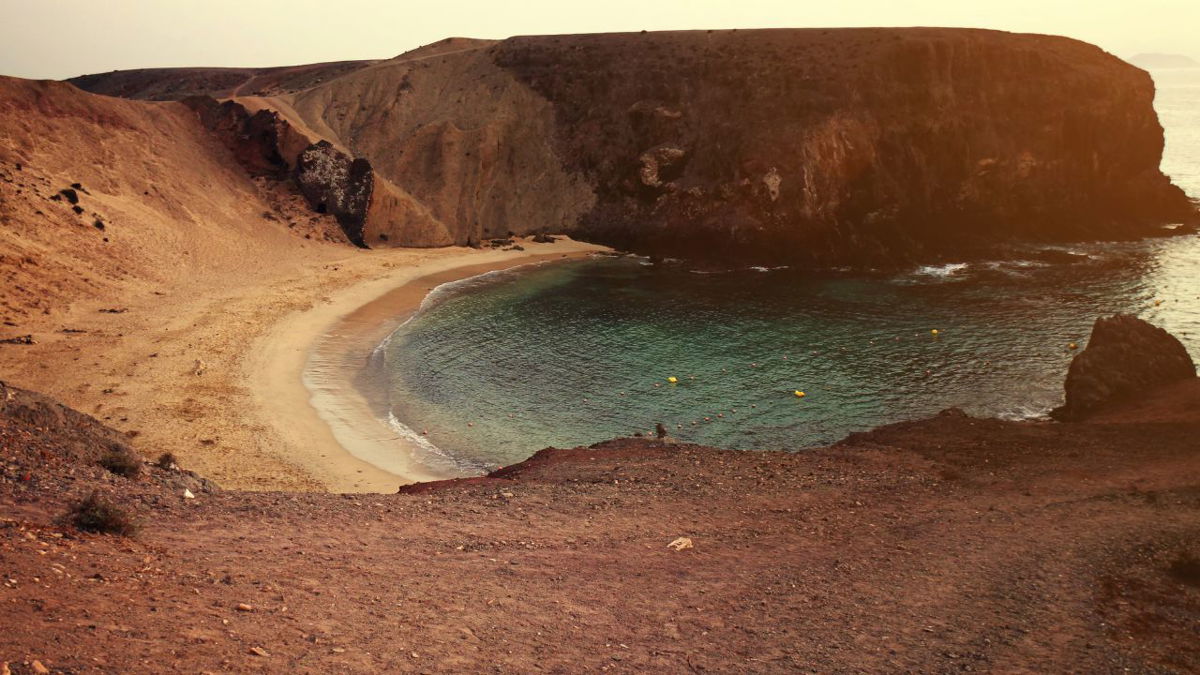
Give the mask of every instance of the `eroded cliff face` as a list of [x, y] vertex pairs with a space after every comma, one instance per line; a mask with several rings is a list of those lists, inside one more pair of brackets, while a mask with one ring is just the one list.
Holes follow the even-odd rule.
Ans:
[[552, 104], [492, 61], [491, 42], [453, 40], [439, 44], [437, 52], [402, 56], [295, 95], [276, 99], [276, 105], [291, 110], [313, 128], [328, 134], [355, 155], [369, 159], [377, 174], [391, 183], [388, 192], [374, 204], [367, 228], [367, 245], [425, 245], [470, 244], [485, 238], [550, 229], [560, 231], [575, 228], [594, 204], [593, 187], [559, 155], [557, 119]]
[[1185, 196], [1158, 171], [1163, 135], [1152, 106], [1154, 88], [1148, 75], [1090, 45], [1062, 38], [967, 30], [844, 30], [698, 32], [511, 39], [492, 48], [492, 59], [555, 105], [559, 156], [595, 188], [598, 204], [581, 219], [580, 228], [596, 239], [623, 246], [699, 256], [726, 256], [731, 245], [748, 258], [781, 260], [858, 261], [918, 257], [1011, 238], [1060, 239], [1134, 237], [1191, 212]]
[[[359, 67], [300, 91], [255, 99], [309, 135], [371, 165], [373, 190], [354, 238], [365, 245], [436, 246], [548, 229], [643, 252], [729, 260], [875, 265], [970, 252], [1004, 241], [1136, 237], [1159, 232], [1162, 224], [1195, 219], [1195, 209], [1158, 169], [1164, 138], [1152, 105], [1154, 90], [1149, 75], [1090, 45], [1065, 38], [958, 29], [842, 29], [832, 30], [708, 31], [511, 38], [500, 43], [451, 39], [384, 62]], [[157, 79], [147, 92], [166, 86]]]

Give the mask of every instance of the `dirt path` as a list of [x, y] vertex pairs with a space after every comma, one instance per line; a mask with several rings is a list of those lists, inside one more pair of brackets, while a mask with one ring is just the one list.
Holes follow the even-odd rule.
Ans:
[[[351, 496], [223, 492], [184, 501], [175, 489], [155, 487], [163, 472], [135, 483], [108, 477], [103, 488], [126, 496], [147, 522], [135, 540], [82, 534], [50, 524], [68, 497], [101, 479], [79, 468], [74, 476], [44, 477], [42, 493], [18, 483], [0, 483], [0, 505], [11, 526], [0, 529], [0, 567], [9, 581], [0, 591], [0, 650], [15, 666], [34, 658], [55, 669], [344, 672], [580, 671], [761, 672], [822, 671], [1193, 672], [1200, 667], [1200, 571], [1200, 457], [1195, 416], [1171, 422], [1073, 425], [1010, 423], [946, 416], [858, 435], [845, 445], [798, 454], [732, 452], [630, 439], [591, 449], [547, 451], [492, 478], [419, 486], [404, 494]], [[1192, 383], [1161, 405], [1195, 409], [1200, 389]], [[676, 552], [666, 545], [683, 535], [694, 547]]]

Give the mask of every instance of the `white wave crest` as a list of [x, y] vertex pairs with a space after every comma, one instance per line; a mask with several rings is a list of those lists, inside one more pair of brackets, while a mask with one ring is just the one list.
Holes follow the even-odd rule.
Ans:
[[969, 263], [948, 263], [943, 265], [926, 265], [918, 267], [914, 273], [915, 275], [943, 278], [955, 276], [969, 268]]
[[1000, 412], [995, 416], [999, 419], [1008, 421], [1049, 420], [1049, 410], [1043, 407], [1032, 405], [1022, 405]]

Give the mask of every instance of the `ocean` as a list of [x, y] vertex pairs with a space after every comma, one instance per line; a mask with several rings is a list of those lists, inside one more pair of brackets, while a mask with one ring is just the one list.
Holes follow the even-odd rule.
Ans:
[[[445, 285], [432, 292], [420, 312], [392, 335], [379, 350], [393, 424], [401, 433], [422, 437], [419, 460], [440, 472], [470, 474], [520, 461], [544, 446], [571, 447], [634, 433], [651, 434], [659, 421], [679, 440], [744, 450], [799, 449], [831, 443], [853, 432], [958, 407], [974, 415], [1019, 419], [1039, 418], [1060, 402], [1073, 342], [1082, 349], [1096, 317], [1120, 312], [1136, 314], [1174, 333], [1200, 359], [1200, 236], [1189, 236], [1133, 242], [1016, 248], [997, 260], [918, 267], [899, 274], [813, 273], [786, 268], [699, 270], [681, 261], [655, 265], [638, 258], [603, 258], [525, 267]], [[1200, 70], [1156, 72], [1156, 107], [1167, 135], [1162, 169], [1192, 197], [1200, 197]]]

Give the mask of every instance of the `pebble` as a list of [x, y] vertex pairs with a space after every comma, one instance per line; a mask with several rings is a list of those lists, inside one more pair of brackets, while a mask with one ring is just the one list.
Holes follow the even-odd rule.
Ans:
[[269, 657], [270, 653], [263, 648], [255, 646], [249, 649], [250, 653], [262, 657]]
[[670, 548], [675, 551], [680, 551], [694, 548], [693, 541], [688, 537], [678, 537], [667, 545]]
[[248, 604], [243, 603], [239, 603], [236, 607], [236, 611], [247, 612], [253, 611], [253, 606]]

